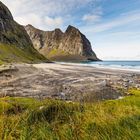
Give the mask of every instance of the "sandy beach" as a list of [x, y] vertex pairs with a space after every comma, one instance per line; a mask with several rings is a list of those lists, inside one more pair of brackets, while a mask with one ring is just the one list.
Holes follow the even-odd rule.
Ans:
[[72, 64], [47, 63], [40, 64], [14, 64], [0, 67], [0, 97], [6, 96], [23, 97], [32, 97], [41, 99], [48, 98], [52, 98], [65, 100], [72, 101], [92, 101], [97, 100], [116, 99], [120, 98], [130, 93], [125, 92], [121, 92], [123, 91], [119, 88], [126, 89], [133, 87], [138, 88], [140, 87], [140, 72], [121, 70], [91, 67]]

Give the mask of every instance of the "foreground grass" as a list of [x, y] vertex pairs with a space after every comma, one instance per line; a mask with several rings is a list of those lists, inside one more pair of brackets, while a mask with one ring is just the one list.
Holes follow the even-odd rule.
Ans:
[[5, 140], [13, 140], [11, 139], [18, 140], [18, 139], [25, 140], [139, 140], [140, 138], [140, 91], [134, 90], [129, 91], [135, 95], [123, 98], [122, 100], [108, 101], [100, 102], [89, 104], [67, 103], [63, 101], [49, 100], [40, 101], [35, 99], [27, 98], [12, 98], [6, 97], [0, 99], [0, 139]]

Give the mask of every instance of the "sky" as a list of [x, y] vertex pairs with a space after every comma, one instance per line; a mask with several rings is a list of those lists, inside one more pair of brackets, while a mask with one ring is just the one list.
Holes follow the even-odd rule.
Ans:
[[140, 0], [11, 0], [0, 0], [5, 4], [6, 4], [12, 13], [15, 20], [19, 23], [23, 25], [31, 24], [36, 27], [43, 30], [53, 30], [56, 28], [61, 28], [64, 32], [68, 25], [76, 26], [81, 32], [85, 34], [90, 41], [92, 45], [93, 49], [99, 58], [103, 60], [140, 60]]

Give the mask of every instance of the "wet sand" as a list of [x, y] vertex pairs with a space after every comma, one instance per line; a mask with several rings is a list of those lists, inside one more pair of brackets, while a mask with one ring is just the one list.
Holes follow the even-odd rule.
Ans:
[[32, 97], [41, 99], [48, 98], [52, 98], [65, 100], [76, 101], [93, 101], [97, 100], [116, 99], [129, 93], [125, 92], [122, 92], [121, 88], [126, 90], [131, 87], [140, 88], [140, 72], [136, 72], [132, 71], [110, 69], [90, 67], [77, 65], [68, 64], [48, 63], [43, 64], [32, 64], [34, 65], [26, 64], [15, 64], [4, 66], [0, 66], [0, 97], [6, 96], [23, 97]]

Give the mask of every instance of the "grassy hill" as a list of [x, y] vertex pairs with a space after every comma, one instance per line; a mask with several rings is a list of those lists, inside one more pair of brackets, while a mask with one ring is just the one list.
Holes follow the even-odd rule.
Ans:
[[36, 51], [33, 47], [33, 45], [28, 35], [23, 26], [19, 25], [14, 19], [11, 13], [7, 7], [1, 2], [0, 3], [0, 64], [12, 62], [24, 62], [29, 63], [41, 61], [48, 61], [48, 60]]
[[6, 97], [0, 99], [0, 139], [7, 140], [15, 139], [28, 140], [139, 140], [140, 138], [140, 91], [136, 90], [130, 90], [132, 96], [125, 97], [124, 99], [118, 100], [113, 100], [101, 102], [97, 102], [90, 104], [87, 103], [83, 104], [53, 100], [46, 100], [40, 101], [35, 99], [29, 98], [14, 98]]
[[[32, 48], [30, 48], [26, 47], [28, 48], [23, 50], [22, 49], [17, 47], [13, 45], [9, 45], [0, 43], [0, 64], [14, 62], [18, 62], [33, 63], [40, 62], [42, 61], [47, 61], [47, 59], [45, 60], [45, 58], [39, 54], [37, 53], [35, 52], [37, 51]], [[31, 50], [29, 49], [33, 49]], [[32, 53], [30, 52], [32, 51]]]

